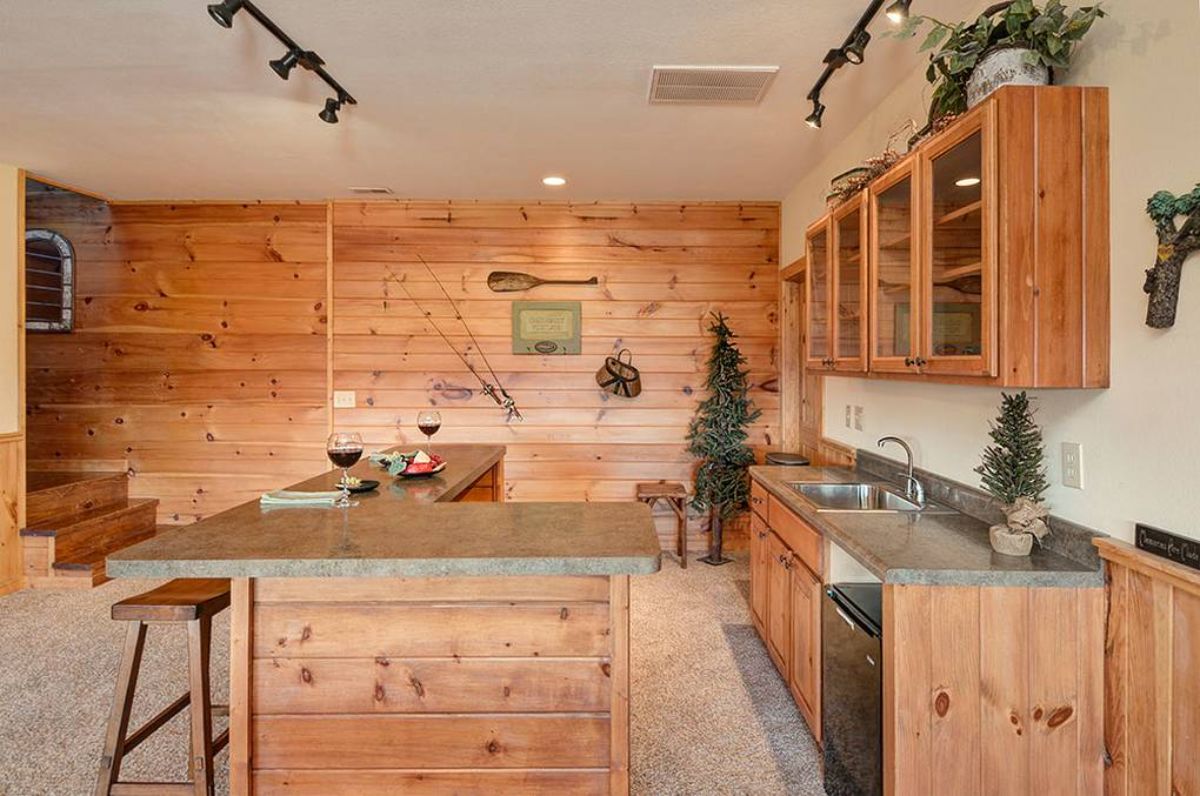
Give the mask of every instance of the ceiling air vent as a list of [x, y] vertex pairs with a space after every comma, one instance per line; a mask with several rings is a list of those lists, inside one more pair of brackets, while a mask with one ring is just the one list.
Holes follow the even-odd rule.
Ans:
[[653, 66], [649, 96], [649, 103], [692, 104], [739, 104], [748, 105], [760, 102], [778, 71], [779, 66]]

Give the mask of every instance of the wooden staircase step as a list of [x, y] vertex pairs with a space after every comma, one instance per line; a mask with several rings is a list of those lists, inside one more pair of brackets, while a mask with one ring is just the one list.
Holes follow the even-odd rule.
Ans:
[[125, 504], [128, 496], [128, 478], [126, 472], [78, 472], [55, 471], [51, 472], [30, 472], [27, 477], [26, 528], [46, 528], [60, 525], [77, 515], [108, 506], [120, 506]]
[[55, 529], [55, 562], [72, 560], [82, 556], [87, 557], [94, 553], [107, 554], [154, 535], [156, 530], [157, 499], [129, 499], [124, 506], [95, 510], [82, 520]]

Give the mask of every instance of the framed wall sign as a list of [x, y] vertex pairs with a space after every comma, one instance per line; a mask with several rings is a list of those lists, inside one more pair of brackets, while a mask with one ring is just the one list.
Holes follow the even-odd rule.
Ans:
[[513, 338], [513, 354], [581, 354], [581, 303], [577, 301], [558, 302], [536, 301], [513, 301], [512, 306]]

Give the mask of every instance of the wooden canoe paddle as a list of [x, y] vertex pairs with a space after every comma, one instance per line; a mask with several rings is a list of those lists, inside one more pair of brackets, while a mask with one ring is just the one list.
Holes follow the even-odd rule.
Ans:
[[518, 292], [544, 285], [598, 285], [598, 278], [594, 277], [584, 280], [546, 280], [521, 272], [496, 271], [490, 273], [487, 280], [489, 288], [495, 292]]

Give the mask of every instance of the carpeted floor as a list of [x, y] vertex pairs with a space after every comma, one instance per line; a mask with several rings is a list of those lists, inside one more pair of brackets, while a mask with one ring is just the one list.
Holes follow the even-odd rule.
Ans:
[[[693, 562], [685, 573], [670, 559], [658, 575], [634, 579], [632, 594], [632, 740], [633, 794], [821, 794], [817, 748], [750, 623], [746, 601], [748, 570], [745, 556], [720, 569]], [[115, 581], [87, 592], [23, 592], [0, 598], [0, 794], [7, 796], [69, 796], [91, 792], [125, 627], [107, 618], [110, 604], [153, 585], [146, 581]], [[186, 669], [182, 628], [151, 628], [142, 669], [142, 696], [135, 706], [135, 725], [184, 691]], [[129, 779], [181, 779], [186, 773], [186, 711], [126, 759], [124, 774]], [[227, 694], [228, 612], [215, 621], [213, 663], [215, 700], [224, 702]], [[218, 792], [227, 792], [225, 753], [218, 756]]]

